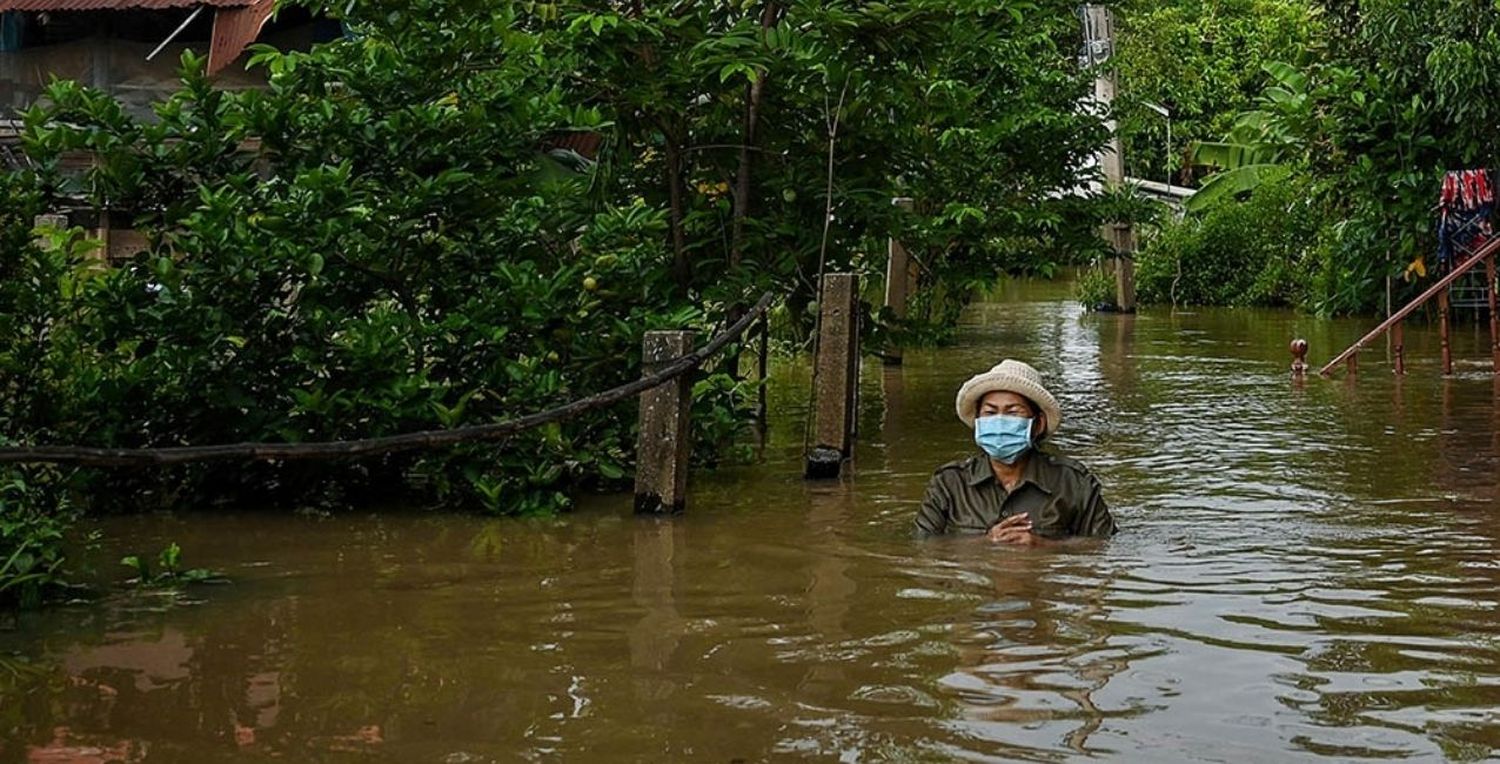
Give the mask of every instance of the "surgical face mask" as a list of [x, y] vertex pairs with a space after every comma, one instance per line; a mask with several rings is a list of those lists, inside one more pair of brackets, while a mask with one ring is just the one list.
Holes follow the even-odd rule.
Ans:
[[992, 458], [1005, 464], [1013, 464], [1032, 447], [1031, 433], [1033, 422], [1033, 418], [1002, 415], [978, 417], [975, 421], [975, 443]]

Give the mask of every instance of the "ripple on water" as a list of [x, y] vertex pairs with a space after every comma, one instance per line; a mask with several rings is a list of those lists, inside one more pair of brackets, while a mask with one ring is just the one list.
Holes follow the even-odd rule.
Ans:
[[[162, 597], [124, 596], [26, 618], [0, 637], [0, 700], [5, 702], [5, 754], [49, 761], [83, 750], [160, 752], [186, 760], [223, 759], [227, 740], [245, 760], [362, 756], [394, 761], [493, 760], [757, 761], [761, 760], [1212, 761], [1391, 758], [1482, 760], [1500, 755], [1500, 533], [1495, 522], [1500, 439], [1494, 380], [1473, 370], [1445, 379], [1415, 351], [1436, 341], [1421, 325], [1408, 328], [1413, 372], [1403, 379], [1367, 372], [1355, 383], [1287, 379], [1285, 339], [1301, 334], [1330, 351], [1368, 326], [1270, 311], [1145, 311], [1136, 316], [1087, 316], [1062, 293], [1015, 292], [969, 311], [955, 348], [908, 352], [902, 368], [866, 367], [861, 435], [847, 480], [809, 485], [799, 479], [808, 369], [787, 363], [772, 377], [770, 438], [757, 464], [694, 474], [690, 512], [670, 523], [634, 522], [628, 496], [589, 498], [577, 512], [545, 522], [391, 515], [307, 519], [271, 513], [111, 520], [103, 563], [177, 539], [197, 564], [234, 573], [236, 585], [195, 594], [192, 608]], [[1032, 359], [1053, 382], [1069, 413], [1055, 445], [1095, 469], [1126, 533], [1111, 542], [1032, 551], [997, 548], [975, 538], [923, 544], [908, 540], [912, 512], [934, 467], [972, 448], [951, 412], [955, 384], [1003, 355]], [[1454, 333], [1457, 353], [1484, 356], [1465, 331]]]

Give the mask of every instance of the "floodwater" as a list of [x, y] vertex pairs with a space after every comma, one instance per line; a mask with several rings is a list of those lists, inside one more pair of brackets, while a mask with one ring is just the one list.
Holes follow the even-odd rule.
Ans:
[[[1287, 339], [1305, 335], [1323, 360], [1372, 322], [1327, 322], [1276, 311], [1153, 311], [1134, 317], [1085, 315], [1058, 285], [1018, 286], [970, 311], [957, 348], [909, 354], [902, 369], [865, 366], [861, 438], [847, 479], [812, 485], [799, 478], [807, 370], [789, 365], [773, 381], [771, 435], [756, 464], [694, 475], [688, 514], [670, 522], [633, 518], [629, 496], [596, 497], [557, 520], [509, 520], [393, 513], [314, 518], [287, 513], [188, 514], [110, 520], [105, 556], [181, 542], [190, 564], [226, 571], [233, 584], [192, 588], [181, 602], [117, 590], [102, 603], [29, 613], [0, 635], [0, 761], [376, 761], [463, 764], [494, 761], [1033, 760], [1265, 761], [1378, 758], [1477, 760], [1500, 755], [1500, 523], [1495, 523], [1500, 386], [1487, 370], [1488, 338], [1466, 324], [1457, 330], [1458, 375], [1441, 379], [1433, 333], [1409, 329], [1410, 376], [1393, 380], [1379, 351], [1366, 354], [1358, 382], [1288, 379]], [[910, 521], [930, 471], [969, 448], [951, 407], [957, 384], [1007, 355], [1036, 362], [1068, 412], [1056, 446], [1096, 469], [1124, 532], [1113, 541], [1043, 549], [998, 548], [978, 539], [910, 540]]]

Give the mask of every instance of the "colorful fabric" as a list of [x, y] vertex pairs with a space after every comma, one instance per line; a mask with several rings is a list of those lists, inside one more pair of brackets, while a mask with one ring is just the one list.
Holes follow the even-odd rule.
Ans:
[[1475, 250], [1484, 244], [1492, 234], [1491, 218], [1495, 205], [1493, 176], [1487, 168], [1447, 172], [1443, 180], [1440, 197], [1438, 231], [1438, 263], [1440, 269], [1447, 270], [1463, 262]]

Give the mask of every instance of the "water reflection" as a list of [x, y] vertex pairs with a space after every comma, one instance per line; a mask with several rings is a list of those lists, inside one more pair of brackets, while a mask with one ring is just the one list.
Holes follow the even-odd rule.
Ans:
[[[1360, 334], [1367, 322], [1323, 321], [1276, 312], [1202, 310], [1087, 316], [1058, 289], [1030, 286], [970, 311], [958, 348], [908, 354], [902, 368], [865, 367], [863, 434], [848, 479], [813, 485], [799, 479], [807, 367], [794, 363], [776, 370], [761, 463], [696, 477], [688, 515], [675, 521], [636, 520], [627, 497], [599, 497], [564, 519], [519, 521], [381, 513], [320, 520], [273, 513], [113, 519], [101, 562], [179, 540], [195, 564], [227, 570], [234, 585], [193, 591], [186, 602], [120, 592], [103, 603], [29, 615], [0, 636], [0, 761], [320, 760], [338, 756], [389, 761], [895, 759], [1049, 760], [1092, 757], [1163, 760], [1278, 760], [1294, 758], [1492, 758], [1500, 748], [1499, 533], [1492, 524], [1500, 459], [1500, 382], [1471, 361], [1441, 380], [1432, 332], [1410, 326], [1405, 379], [1369, 356], [1355, 381], [1289, 380], [1287, 340], [1307, 336], [1314, 364]], [[1095, 468], [1126, 532], [1112, 541], [1041, 550], [998, 549], [973, 539], [909, 540], [912, 513], [933, 468], [973, 448], [950, 408], [957, 384], [1008, 355], [1031, 359], [1055, 382], [1068, 416], [1057, 446]], [[1456, 331], [1456, 359], [1487, 358], [1487, 337]]]

